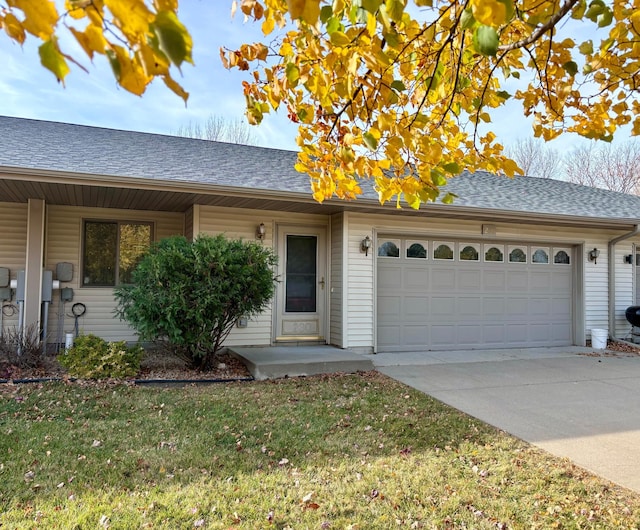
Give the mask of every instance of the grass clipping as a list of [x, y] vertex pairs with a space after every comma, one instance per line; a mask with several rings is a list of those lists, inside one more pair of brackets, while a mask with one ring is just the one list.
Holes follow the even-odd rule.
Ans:
[[368, 373], [172, 389], [144, 388], [117, 384], [50, 383], [39, 386], [0, 386], [0, 526], [8, 528], [392, 528], [637, 528], [640, 496], [591, 475], [568, 462], [550, 456], [376, 372]]

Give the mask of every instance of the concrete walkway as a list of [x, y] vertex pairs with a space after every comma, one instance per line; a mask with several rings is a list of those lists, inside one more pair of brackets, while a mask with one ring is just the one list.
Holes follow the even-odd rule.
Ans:
[[561, 457], [569, 458], [578, 465], [616, 483], [640, 493], [640, 356], [573, 347], [517, 350], [446, 352], [417, 352], [373, 355], [374, 364], [379, 371], [469, 414]]

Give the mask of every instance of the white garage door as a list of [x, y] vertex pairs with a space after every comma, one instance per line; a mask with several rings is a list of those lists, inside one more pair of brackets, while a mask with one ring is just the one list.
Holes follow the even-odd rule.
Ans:
[[549, 245], [513, 244], [482, 242], [420, 240], [404, 238], [382, 237], [378, 239], [377, 274], [377, 351], [440, 350], [559, 346], [572, 345], [572, 290], [573, 252], [572, 248]]

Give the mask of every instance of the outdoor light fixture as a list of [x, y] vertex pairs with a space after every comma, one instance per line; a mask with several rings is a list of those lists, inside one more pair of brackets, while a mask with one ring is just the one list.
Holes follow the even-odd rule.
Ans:
[[256, 239], [262, 240], [265, 238], [266, 232], [266, 228], [264, 223], [261, 223], [257, 226], [256, 231]]
[[633, 264], [633, 254], [629, 254], [624, 256], [624, 262], [628, 264]]
[[599, 257], [600, 253], [600, 251], [596, 248], [592, 249], [594, 250], [589, 251], [588, 256], [589, 256], [589, 260], [594, 262], [594, 264], [597, 264], [597, 258]]
[[365, 256], [368, 256], [368, 252], [372, 245], [372, 241], [370, 237], [366, 236], [361, 242], [360, 249], [361, 247], [361, 251], [365, 253]]

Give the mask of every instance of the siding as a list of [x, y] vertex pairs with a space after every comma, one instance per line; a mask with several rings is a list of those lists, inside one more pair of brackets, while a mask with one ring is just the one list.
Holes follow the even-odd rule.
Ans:
[[[370, 216], [351, 212], [347, 216], [348, 222], [348, 262], [346, 268], [348, 275], [347, 319], [349, 326], [344, 346], [364, 350], [374, 346], [375, 318], [373, 311], [375, 300], [374, 275], [376, 248], [374, 236], [374, 247], [367, 258], [359, 249], [360, 242], [367, 234], [410, 235], [427, 238], [468, 237], [472, 240], [548, 242], [573, 246], [584, 245], [584, 261], [585, 323], [586, 336], [590, 338], [590, 328], [608, 328], [608, 289], [607, 280], [608, 268], [607, 243], [621, 232], [547, 226], [539, 227], [531, 225], [487, 222], [495, 227], [495, 234], [482, 235], [482, 221], [428, 219], [422, 218], [401, 219], [386, 215]], [[631, 265], [622, 266], [622, 255], [630, 253], [630, 243], [625, 242], [618, 244], [616, 255], [618, 288], [616, 307], [617, 329], [624, 329], [624, 311], [632, 295]], [[596, 246], [601, 252], [596, 264], [588, 261], [587, 252]]]
[[330, 306], [329, 313], [330, 323], [329, 342], [333, 345], [340, 347], [344, 347], [343, 326], [344, 328], [343, 318], [345, 313], [343, 309], [343, 298], [346, 292], [344, 284], [344, 262], [343, 258], [345, 242], [345, 232], [346, 226], [344, 220], [344, 214], [340, 213], [331, 217], [331, 236], [330, 269], [331, 280], [330, 289]]
[[[18, 270], [24, 270], [26, 257], [27, 221], [27, 204], [0, 202], [0, 224], [3, 228], [0, 232], [0, 267], [6, 267], [10, 269], [10, 279], [16, 279]], [[12, 302], [4, 302], [3, 327], [5, 331], [16, 327], [18, 323], [17, 305], [14, 296]]]
[[[255, 235], [258, 224], [264, 223], [266, 227], [266, 234], [263, 244], [276, 250], [277, 243], [274, 239], [275, 227], [280, 223], [285, 223], [289, 225], [302, 224], [316, 224], [328, 226], [330, 219], [326, 216], [310, 215], [263, 210], [256, 210], [210, 207], [200, 205], [199, 210], [199, 232], [212, 235], [223, 233], [228, 237], [249, 240], [255, 240]], [[234, 328], [225, 342], [227, 346], [245, 345], [249, 346], [268, 345], [272, 343], [273, 325], [273, 313], [274, 301], [264, 312], [250, 320], [246, 328]], [[328, 278], [329, 286], [332, 278]]]
[[49, 314], [48, 343], [57, 343], [61, 332], [73, 331], [74, 319], [70, 316], [73, 303], [80, 302], [86, 305], [86, 313], [78, 321], [80, 333], [92, 333], [111, 341], [120, 340], [134, 341], [138, 339], [131, 328], [125, 323], [118, 320], [113, 313], [116, 304], [113, 295], [113, 290], [109, 288], [99, 288], [81, 287], [80, 279], [81, 267], [82, 223], [83, 219], [128, 220], [133, 221], [150, 221], [154, 222], [156, 240], [175, 235], [182, 235], [184, 231], [184, 215], [177, 213], [57, 206], [51, 205], [48, 210], [45, 262], [46, 268], [55, 271], [57, 262], [69, 262], [73, 264], [74, 275], [72, 281], [61, 286], [74, 288], [73, 302], [64, 305], [64, 325], [60, 326], [61, 306], [58, 293], [54, 292], [52, 307]]

